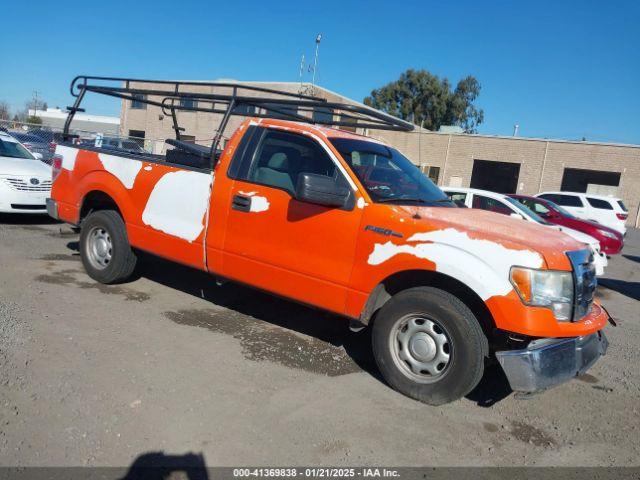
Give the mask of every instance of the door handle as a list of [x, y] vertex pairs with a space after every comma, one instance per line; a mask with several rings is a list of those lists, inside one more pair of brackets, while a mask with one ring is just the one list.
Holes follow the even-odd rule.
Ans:
[[242, 195], [234, 195], [232, 202], [232, 209], [244, 212], [249, 212], [251, 204], [251, 197], [246, 196]]

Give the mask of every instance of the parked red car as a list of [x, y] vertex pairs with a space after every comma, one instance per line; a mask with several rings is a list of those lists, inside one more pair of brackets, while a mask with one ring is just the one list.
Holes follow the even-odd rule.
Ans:
[[600, 242], [601, 251], [607, 255], [619, 254], [623, 247], [623, 237], [618, 231], [595, 222], [586, 220], [579, 219], [560, 206], [548, 200], [542, 198], [523, 195], [517, 195], [513, 194], [508, 196], [517, 200], [551, 223], [567, 227], [582, 232], [595, 238]]

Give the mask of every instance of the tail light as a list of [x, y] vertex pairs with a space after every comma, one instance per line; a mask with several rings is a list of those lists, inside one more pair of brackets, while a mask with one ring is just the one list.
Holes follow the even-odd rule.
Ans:
[[50, 153], [55, 153], [56, 148], [57, 146], [56, 142], [50, 142], [49, 145], [49, 149]]
[[24, 147], [28, 149], [29, 151], [33, 151], [33, 145], [29, 143], [23, 143]]
[[54, 155], [52, 161], [52, 182], [54, 182], [60, 174], [62, 169], [62, 165], [63, 157], [59, 155]]
[[616, 213], [617, 218], [620, 220], [626, 220], [628, 217], [628, 213]]

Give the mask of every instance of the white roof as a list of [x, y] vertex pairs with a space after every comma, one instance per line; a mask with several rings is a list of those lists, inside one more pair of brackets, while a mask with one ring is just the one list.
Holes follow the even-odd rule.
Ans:
[[447, 187], [441, 187], [441, 190], [450, 192], [473, 193], [482, 195], [493, 198], [500, 199], [505, 199], [507, 195], [503, 194], [494, 192], [486, 190], [464, 187], [451, 187], [445, 186]]
[[605, 200], [610, 200], [617, 201], [621, 199], [610, 195], [605, 195], [595, 194], [580, 192], [556, 191], [545, 191], [537, 194], [535, 196], [546, 194], [555, 194], [577, 196], [587, 196], [591, 198]]
[[[78, 112], [74, 116], [74, 121], [84, 121], [120, 125], [120, 117], [99, 115], [91, 115]], [[44, 111], [40, 110], [36, 111], [29, 109], [29, 115], [33, 116], [34, 115], [41, 118], [61, 119], [65, 121], [69, 113], [58, 108], [48, 108]]]

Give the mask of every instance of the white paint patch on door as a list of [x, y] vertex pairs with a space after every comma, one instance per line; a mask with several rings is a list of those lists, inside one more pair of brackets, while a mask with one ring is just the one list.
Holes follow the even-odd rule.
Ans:
[[142, 162], [137, 160], [100, 153], [99, 152], [98, 156], [106, 171], [114, 175], [127, 189], [131, 189], [139, 172], [142, 167]]
[[79, 150], [78, 149], [61, 145], [57, 145], [55, 152], [58, 155], [62, 156], [62, 168], [71, 171], [74, 169], [77, 155]]
[[156, 184], [150, 195], [142, 215], [142, 221], [153, 228], [173, 236], [192, 242], [201, 234], [204, 228], [204, 217], [208, 206], [210, 190], [213, 180], [213, 175], [189, 171], [176, 171], [165, 174]]
[[[510, 249], [490, 240], [470, 238], [467, 233], [451, 228], [415, 234], [407, 240], [407, 244], [397, 245], [390, 241], [383, 244], [376, 244], [368, 259], [369, 264], [378, 265], [399, 254], [405, 253], [434, 263], [437, 271], [457, 279], [470, 287], [484, 300], [494, 296], [502, 296], [507, 294], [513, 289], [509, 279], [510, 268], [514, 265], [536, 268], [541, 268], [544, 262], [542, 256], [536, 251]], [[413, 244], [408, 242], [422, 242]]]
[[261, 212], [269, 210], [270, 203], [266, 197], [258, 196], [251, 196], [250, 212]]
[[259, 212], [268, 211], [270, 204], [267, 198], [262, 196], [256, 196], [257, 192], [253, 191], [250, 192], [238, 191], [238, 194], [246, 196], [251, 197], [250, 212]]

